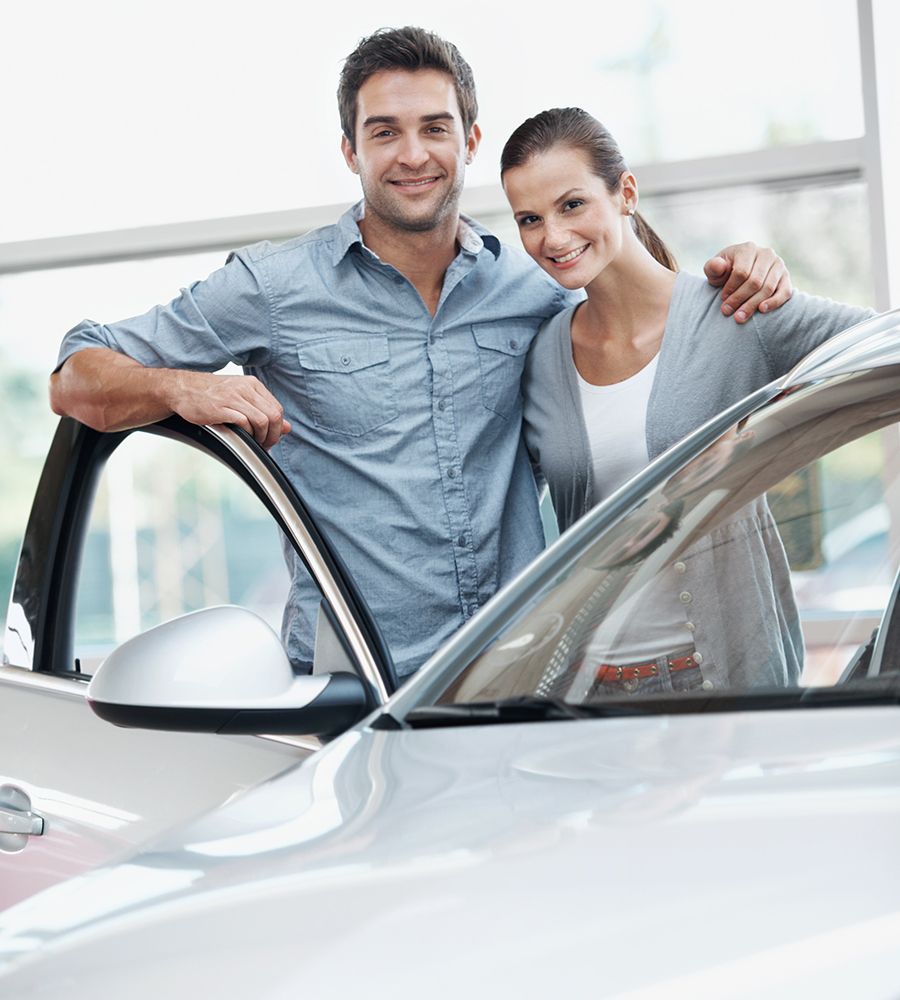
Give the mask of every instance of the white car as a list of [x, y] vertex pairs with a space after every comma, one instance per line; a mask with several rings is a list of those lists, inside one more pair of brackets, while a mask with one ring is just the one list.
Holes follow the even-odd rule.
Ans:
[[[771, 495], [788, 548], [807, 572], [821, 558], [827, 497], [803, 472], [867, 435], [896, 434], [900, 416], [900, 313], [861, 323], [816, 351], [789, 375], [755, 393], [677, 445], [561, 537], [398, 690], [387, 652], [356, 588], [276, 466], [241, 433], [168, 421], [139, 433], [162, 434], [216, 456], [251, 486], [307, 565], [320, 594], [314, 673], [297, 673], [268, 625], [240, 606], [209, 607], [146, 630], [113, 651], [89, 679], [72, 646], [76, 569], [97, 469], [128, 434], [103, 436], [63, 420], [51, 451], [26, 535], [8, 618], [0, 705], [0, 998], [165, 998], [534, 997], [894, 997], [900, 995], [900, 623], [896, 581], [883, 608], [804, 625], [802, 677], [754, 676], [755, 658], [773, 622], [752, 622], [753, 595], [733, 594], [732, 579], [691, 580], [691, 560], [705, 540], [744, 533], [741, 511]], [[666, 586], [690, 609], [699, 593], [718, 592], [717, 622], [727, 640], [726, 664], [704, 662], [702, 627], [691, 660], [656, 672], [615, 663], [615, 640]], [[884, 496], [897, 506], [898, 469], [887, 467]], [[897, 565], [888, 531], [877, 559]]]

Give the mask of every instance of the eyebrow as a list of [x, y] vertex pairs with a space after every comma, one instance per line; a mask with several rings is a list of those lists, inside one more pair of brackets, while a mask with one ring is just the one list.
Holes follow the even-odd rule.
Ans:
[[[385, 115], [373, 115], [366, 118], [360, 126], [364, 128], [374, 124], [380, 124], [395, 125], [399, 124], [399, 119], [397, 116]], [[453, 120], [454, 116], [450, 111], [442, 111], [421, 116], [420, 123], [427, 123], [445, 120]]]
[[581, 193], [582, 189], [577, 188], [570, 189], [555, 199], [554, 204], [558, 204], [568, 199], [574, 195]]

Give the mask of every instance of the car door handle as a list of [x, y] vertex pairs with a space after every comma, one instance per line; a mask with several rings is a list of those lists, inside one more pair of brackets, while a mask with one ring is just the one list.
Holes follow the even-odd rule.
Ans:
[[0, 790], [0, 850], [15, 852], [24, 848], [27, 837], [43, 835], [44, 830], [44, 818], [32, 811], [30, 797], [21, 789], [12, 785], [1, 785]]

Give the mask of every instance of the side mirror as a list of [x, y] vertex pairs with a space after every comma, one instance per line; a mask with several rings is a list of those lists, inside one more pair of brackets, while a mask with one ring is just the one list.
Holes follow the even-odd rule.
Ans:
[[140, 634], [117, 647], [101, 664], [88, 685], [87, 701], [97, 715], [115, 725], [163, 730], [226, 733], [283, 733], [334, 736], [362, 719], [369, 709], [366, 688], [358, 676], [348, 673], [295, 674], [276, 634], [264, 620], [248, 610], [234, 606], [218, 606], [183, 615]]

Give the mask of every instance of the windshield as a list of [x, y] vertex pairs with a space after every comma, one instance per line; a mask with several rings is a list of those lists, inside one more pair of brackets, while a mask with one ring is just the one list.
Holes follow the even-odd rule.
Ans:
[[[899, 486], [898, 469], [882, 471], [884, 431], [900, 416], [900, 370], [886, 368], [803, 387], [781, 397], [730, 428], [694, 458], [640, 498], [626, 514], [593, 536], [436, 699], [440, 706], [518, 698], [552, 699], [574, 705], [591, 705], [618, 698], [669, 699], [691, 694], [784, 690], [849, 683], [893, 668], [894, 653], [887, 643], [887, 618], [879, 646], [875, 628], [893, 607], [891, 597], [897, 558], [883, 511]], [[876, 471], [858, 476], [860, 462], [871, 462], [874, 447]]]

